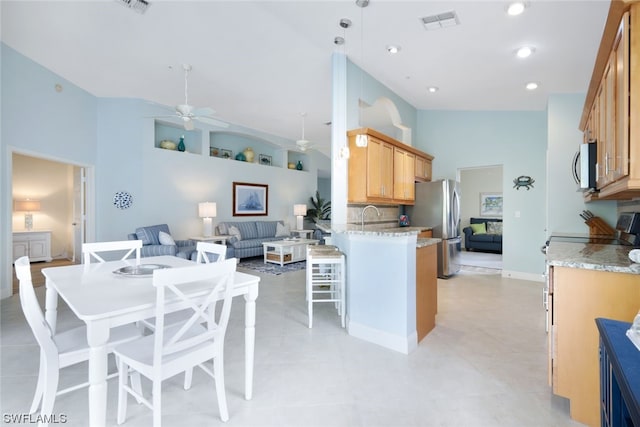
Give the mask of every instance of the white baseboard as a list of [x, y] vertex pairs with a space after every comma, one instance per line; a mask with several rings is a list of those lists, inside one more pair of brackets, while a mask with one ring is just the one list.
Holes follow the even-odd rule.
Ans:
[[502, 270], [502, 277], [509, 278], [525, 280], [533, 281], [538, 282], [545, 282], [544, 277], [542, 273], [538, 274], [522, 272], [514, 271]]
[[408, 354], [417, 348], [417, 330], [405, 337], [378, 330], [349, 320], [347, 323], [347, 328], [349, 335], [381, 346], [404, 354]]

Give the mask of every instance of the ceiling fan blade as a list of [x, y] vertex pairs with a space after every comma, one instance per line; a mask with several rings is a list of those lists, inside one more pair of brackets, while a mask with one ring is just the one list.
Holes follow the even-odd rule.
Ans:
[[194, 125], [192, 120], [189, 118], [184, 118], [184, 128], [189, 131], [194, 129]]
[[197, 116], [195, 119], [202, 122], [210, 125], [219, 127], [224, 128], [228, 128], [229, 124], [225, 122], [214, 119], [209, 117], [205, 117]]
[[201, 107], [199, 108], [194, 108], [192, 109], [192, 113], [197, 116], [212, 116], [215, 114], [215, 110], [209, 107]]

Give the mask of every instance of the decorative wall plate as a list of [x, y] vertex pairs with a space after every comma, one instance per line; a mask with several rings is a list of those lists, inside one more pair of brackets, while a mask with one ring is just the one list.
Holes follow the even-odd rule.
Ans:
[[116, 208], [121, 209], [126, 209], [130, 207], [131, 207], [132, 203], [133, 202], [132, 197], [129, 193], [125, 192], [116, 192], [113, 199], [113, 203]]

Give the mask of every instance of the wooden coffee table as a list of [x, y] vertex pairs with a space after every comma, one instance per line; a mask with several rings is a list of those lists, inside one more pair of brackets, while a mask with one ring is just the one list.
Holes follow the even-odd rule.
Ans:
[[273, 263], [281, 265], [306, 260], [306, 253], [307, 245], [312, 244], [317, 244], [319, 240], [296, 238], [262, 243], [264, 256], [264, 263]]

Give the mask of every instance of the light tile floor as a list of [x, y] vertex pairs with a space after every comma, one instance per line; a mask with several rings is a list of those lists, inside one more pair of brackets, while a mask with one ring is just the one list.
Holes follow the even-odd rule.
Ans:
[[[304, 290], [304, 270], [277, 276], [263, 274], [257, 308], [256, 353], [254, 396], [251, 401], [244, 400], [243, 323], [244, 310], [240, 299], [234, 306], [225, 348], [225, 368], [230, 419], [225, 426], [580, 426], [570, 420], [567, 400], [552, 395], [547, 384], [546, 341], [540, 283], [503, 278], [496, 274], [472, 274], [464, 272], [448, 280], [439, 280], [437, 326], [410, 355], [404, 355], [349, 336], [339, 325], [337, 313], [329, 304], [318, 304], [314, 310], [314, 329], [308, 329]], [[38, 362], [38, 349], [25, 321], [16, 295], [1, 302], [0, 408], [6, 425], [6, 415], [28, 411], [35, 385]], [[219, 418], [213, 384], [209, 377], [196, 370], [192, 390], [183, 391], [181, 376], [168, 380], [163, 386], [163, 422], [165, 426], [223, 425]], [[67, 417], [67, 426], [88, 426], [86, 389], [58, 397], [54, 411]], [[152, 424], [151, 412], [145, 407], [131, 402], [124, 426], [148, 426]], [[61, 386], [85, 380], [87, 368], [84, 364], [63, 370]], [[115, 425], [117, 382], [109, 381], [108, 425]], [[59, 324], [62, 329], [78, 322], [68, 310], [61, 307]], [[44, 288], [36, 290], [43, 301]]]

